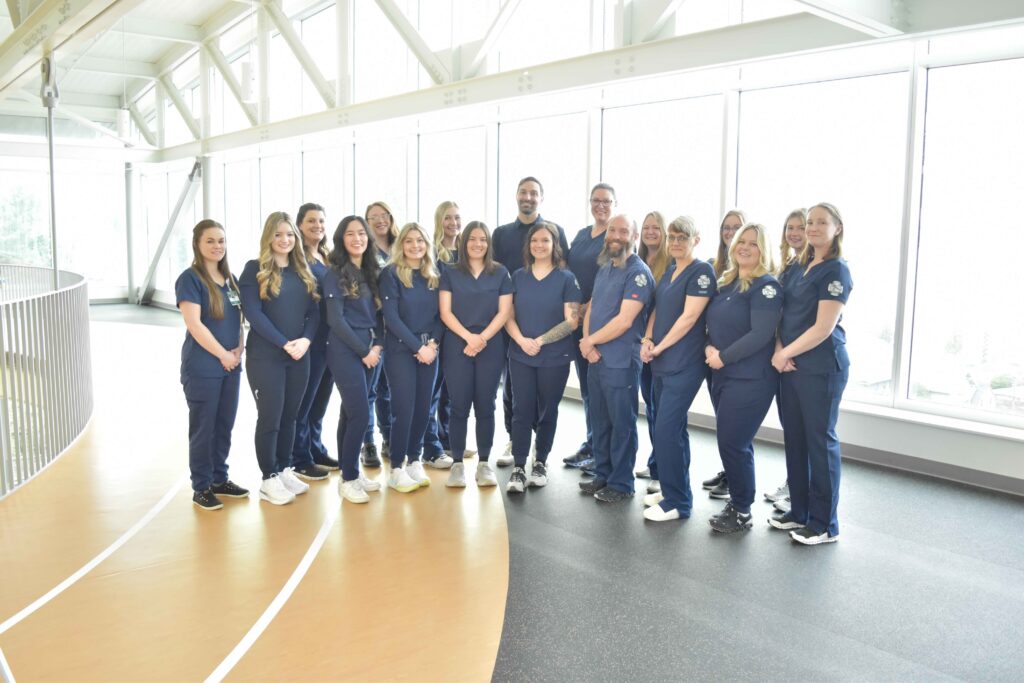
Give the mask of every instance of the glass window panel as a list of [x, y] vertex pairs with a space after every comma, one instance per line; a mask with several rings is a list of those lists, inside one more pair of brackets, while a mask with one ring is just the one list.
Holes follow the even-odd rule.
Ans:
[[0, 262], [27, 265], [48, 267], [52, 265], [49, 220], [49, 181], [44, 159], [21, 159], [4, 155], [0, 159]]
[[344, 147], [311, 149], [303, 153], [303, 202], [313, 202], [324, 206], [327, 216], [329, 239], [340, 220], [354, 211], [351, 192], [347, 190], [345, 180], [345, 156], [351, 158], [352, 146], [350, 144]]
[[286, 212], [294, 219], [296, 210], [302, 202], [301, 191], [302, 170], [300, 153], [281, 155], [260, 158], [260, 209], [261, 223], [271, 212], [282, 211]]
[[499, 41], [498, 70], [505, 71], [586, 54], [591, 51], [591, 0], [562, 0], [556, 3], [545, 0], [523, 0], [509, 21]]
[[929, 72], [924, 171], [909, 396], [916, 400], [1019, 417], [1024, 416], [1024, 365], [1019, 354], [1024, 333], [1024, 300], [1016, 293], [1020, 278], [1014, 266], [998, 267], [985, 253], [981, 239], [973, 235], [987, 233], [1012, 254], [1016, 238], [1024, 236], [1015, 202], [1024, 184], [1024, 171], [1019, 160], [1024, 157], [1024, 98], [1016, 84], [1024, 83], [1024, 60], [1017, 60], [933, 69]]
[[272, 120], [283, 120], [302, 114], [302, 95], [300, 82], [308, 80], [291, 50], [283, 38], [278, 33], [270, 39], [270, 50], [268, 83], [270, 96], [270, 116]]
[[482, 126], [468, 129], [421, 135], [419, 143], [420, 163], [419, 214], [425, 226], [429, 223], [429, 229], [433, 230], [433, 217], [435, 209], [443, 201], [450, 200], [458, 203], [464, 226], [471, 220], [483, 220], [494, 229], [493, 221], [485, 213], [486, 182], [487, 178], [486, 131]]
[[259, 163], [257, 159], [240, 159], [225, 163], [223, 173], [224, 195], [224, 223], [229, 245], [230, 262], [236, 275], [240, 274], [245, 262], [258, 256], [258, 245], [263, 223], [259, 205], [259, 193], [255, 191], [259, 186]]
[[768, 225], [776, 244], [781, 239], [782, 223], [791, 209], [825, 201], [833, 203], [842, 211], [847, 232], [842, 249], [854, 275], [855, 291], [843, 316], [852, 364], [847, 398], [877, 402], [891, 401], [891, 377], [905, 164], [907, 109], [907, 75], [895, 74], [745, 92], [740, 97], [738, 180], [738, 204], [749, 220]]
[[[354, 98], [356, 102], [362, 102], [416, 90], [421, 85], [431, 85], [432, 81], [419, 64], [404, 41], [379, 8], [373, 3], [356, 2], [354, 8], [355, 43], [354, 86]], [[408, 16], [408, 1], [398, 0], [397, 5]]]
[[398, 137], [400, 138], [367, 139], [358, 141], [355, 146], [355, 185], [356, 211], [362, 216], [367, 206], [373, 201], [383, 201], [391, 208], [396, 225], [399, 229], [405, 223], [418, 219], [412, 212], [417, 208], [409, 203], [409, 189], [416, 181], [413, 169], [409, 167], [410, 145], [415, 145], [415, 137]]

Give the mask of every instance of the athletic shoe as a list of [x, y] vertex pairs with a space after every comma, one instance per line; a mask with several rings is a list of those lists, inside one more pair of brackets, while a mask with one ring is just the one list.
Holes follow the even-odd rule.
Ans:
[[206, 511], [212, 511], [221, 509], [223, 505], [219, 499], [214, 494], [210, 488], [204, 491], [195, 491], [192, 500], [194, 505]]
[[477, 455], [477, 451], [475, 450], [466, 449], [465, 451], [464, 449], [464, 459], [469, 458], [475, 457]]
[[665, 512], [660, 505], [656, 504], [646, 508], [643, 513], [644, 518], [650, 521], [657, 522], [670, 521], [684, 518], [676, 508], [666, 511]]
[[582, 493], [593, 495], [605, 487], [607, 482], [602, 479], [594, 479], [589, 481], [579, 482], [579, 487]]
[[607, 486], [594, 493], [594, 496], [598, 501], [606, 503], [617, 503], [631, 498], [633, 494], [622, 492]]
[[724, 533], [731, 533], [751, 528], [751, 524], [752, 515], [749, 513], [744, 514], [737, 511], [730, 502], [726, 504], [725, 508], [721, 513], [710, 518], [709, 522], [712, 529], [717, 532]]
[[400, 467], [396, 467], [392, 469], [388, 479], [388, 486], [393, 489], [401, 493], [408, 493], [417, 490], [419, 486], [416, 481], [411, 478], [404, 468]]
[[805, 526], [796, 521], [791, 512], [786, 512], [782, 513], [777, 513], [768, 519], [768, 524], [775, 529], [787, 531], [800, 529]]
[[713, 489], [720, 484], [727, 481], [727, 479], [724, 470], [721, 471], [713, 477], [702, 482], [702, 486], [705, 490], [709, 490]]
[[789, 512], [791, 509], [791, 500], [788, 496], [774, 503], [773, 504], [773, 508], [780, 512]]
[[314, 463], [331, 471], [336, 471], [340, 469], [338, 460], [333, 458], [328, 455], [314, 457]]
[[363, 490], [367, 492], [375, 492], [381, 490], [381, 483], [374, 479], [370, 479], [361, 474], [358, 479]]
[[269, 502], [275, 505], [284, 505], [293, 502], [296, 495], [287, 489], [278, 474], [275, 474], [270, 477], [262, 481], [259, 491], [260, 498]]
[[300, 479], [307, 481], [313, 481], [324, 480], [329, 477], [329, 470], [325, 467], [313, 464], [295, 468], [292, 469], [293, 474]]
[[361, 504], [369, 502], [369, 496], [363, 488], [360, 479], [359, 478], [349, 481], [339, 480], [339, 493], [342, 498], [352, 503]]
[[405, 467], [405, 471], [412, 480], [416, 482], [419, 487], [428, 487], [431, 483], [430, 479], [425, 473], [422, 463], [418, 460], [411, 462]]
[[[376, 446], [372, 443], [367, 443], [363, 445], [361, 452], [361, 461], [363, 466], [369, 468], [377, 468], [381, 467], [381, 460], [378, 455]], [[386, 453], [384, 457], [388, 457]], [[385, 449], [387, 446], [385, 443]]]
[[709, 498], [725, 500], [730, 499], [730, 494], [727, 480], [723, 479], [720, 483], [709, 491]]
[[581, 467], [584, 463], [593, 459], [592, 454], [588, 451], [583, 450], [582, 447], [577, 452], [567, 457], [563, 458], [563, 463], [569, 467]]
[[383, 439], [381, 449], [381, 458], [385, 463], [390, 463], [390, 446], [389, 441]]
[[432, 459], [426, 459], [424, 463], [427, 467], [440, 470], [446, 470], [451, 468], [453, 464], [453, 460], [449, 455], [442, 454]]
[[649, 466], [635, 472], [635, 477], [643, 479], [651, 479], [651, 474]]
[[506, 488], [507, 493], [523, 493], [525, 490], [527, 485], [525, 468], [515, 467], [512, 472]]
[[788, 499], [789, 493], [788, 481], [780, 486], [773, 493], [765, 493], [764, 497], [767, 501], [774, 502], [785, 499]]
[[656, 492], [646, 495], [643, 499], [643, 504], [648, 507], [657, 505], [664, 499], [664, 495], [660, 492]]
[[507, 467], [514, 464], [514, 458], [512, 454], [512, 445], [509, 441], [501, 455], [497, 456], [496, 463], [498, 467]]
[[466, 486], [465, 471], [464, 463], [458, 462], [452, 465], [448, 478], [446, 482], [446, 487], [463, 488]]
[[535, 461], [532, 467], [531, 472], [528, 478], [528, 485], [531, 487], [543, 487], [547, 485], [548, 481], [545, 463]]
[[292, 468], [285, 468], [279, 475], [281, 482], [288, 491], [296, 495], [300, 495], [306, 493], [309, 489], [309, 485], [300, 480], [294, 473]]
[[215, 495], [232, 498], [243, 498], [248, 497], [250, 491], [228, 480], [221, 484], [214, 484], [211, 490]]
[[596, 476], [596, 461], [593, 457], [591, 459], [581, 464], [579, 468], [583, 476]]
[[660, 481], [656, 479], [652, 479], [646, 488], [647, 494], [660, 493], [662, 489], [661, 488]]
[[488, 462], [484, 461], [479, 463], [476, 472], [476, 482], [478, 486], [496, 486], [498, 482], [493, 470]]
[[801, 529], [790, 531], [790, 537], [797, 542], [806, 545], [814, 545], [837, 542], [839, 538], [839, 535], [833, 536], [829, 535], [827, 531], [819, 533], [814, 532], [808, 528], [805, 527]]

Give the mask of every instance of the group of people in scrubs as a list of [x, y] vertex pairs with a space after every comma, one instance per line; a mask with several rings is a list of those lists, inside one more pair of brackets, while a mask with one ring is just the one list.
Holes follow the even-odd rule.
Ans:
[[[454, 201], [437, 206], [432, 232], [412, 221], [400, 227], [385, 202], [373, 202], [363, 214], [344, 217], [329, 236], [324, 207], [303, 203], [294, 219], [280, 211], [266, 217], [257, 258], [247, 263], [236, 281], [228, 265], [224, 227], [204, 219], [193, 228], [193, 263], [176, 281], [176, 298], [188, 329], [182, 351], [181, 379], [189, 409], [189, 457], [195, 505], [206, 510], [220, 509], [223, 497], [248, 497], [248, 491], [228, 479], [227, 459], [239, 394], [241, 362], [258, 412], [254, 443], [262, 478], [258, 496], [269, 504], [285, 505], [340, 468], [339, 494], [350, 503], [366, 503], [383, 485], [404, 494], [431, 485], [424, 467], [449, 471], [445, 485], [457, 490], [467, 485], [466, 459], [470, 412], [474, 418], [477, 487], [498, 485], [492, 464], [512, 467], [505, 490], [511, 495], [548, 484], [547, 468], [570, 366], [575, 365], [585, 412], [585, 439], [562, 463], [583, 470], [580, 490], [607, 504], [631, 498], [637, 475], [649, 478], [643, 516], [654, 523], [689, 518], [693, 507], [687, 415], [697, 393], [706, 382], [714, 406], [721, 471], [702, 485], [726, 505], [708, 521], [715, 532], [730, 533], [750, 528], [755, 494], [754, 438], [774, 399], [785, 436], [787, 480], [767, 497], [779, 508], [768, 523], [809, 546], [838, 540], [839, 444], [835, 428], [849, 367], [841, 316], [853, 283], [842, 254], [843, 222], [837, 207], [824, 203], [791, 212], [785, 222], [777, 263], [768, 229], [734, 210], [719, 225], [716, 256], [708, 262], [695, 257], [701, 234], [693, 219], [649, 212], [640, 223], [618, 211], [614, 187], [600, 182], [589, 194], [592, 223], [568, 242], [563, 229], [540, 215], [545, 192], [539, 179], [526, 176], [516, 187], [517, 219], [492, 231], [483, 221], [463, 222]], [[341, 396], [335, 460], [322, 442], [322, 423], [334, 386]], [[494, 455], [496, 398], [502, 381], [507, 447]], [[638, 458], [639, 395], [644, 399], [652, 451]], [[383, 482], [373, 475], [383, 462], [390, 466]]]

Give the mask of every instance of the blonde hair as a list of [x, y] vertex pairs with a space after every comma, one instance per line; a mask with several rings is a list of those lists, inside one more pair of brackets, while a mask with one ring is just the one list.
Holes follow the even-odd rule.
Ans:
[[[443, 241], [445, 236], [443, 224], [444, 215], [451, 208], [459, 209], [458, 205], [452, 201], [444, 201], [438, 205], [435, 211], [434, 218], [435, 227], [434, 230], [434, 245], [438, 261], [448, 263], [452, 261], [452, 251], [444, 246]], [[456, 234], [455, 239], [454, 250], [457, 254], [460, 242], [460, 235]]]
[[427, 248], [418, 270], [426, 281], [429, 289], [437, 289], [439, 282], [439, 275], [434, 259], [428, 236], [424, 228], [417, 223], [411, 222], [403, 226], [393, 244], [391, 254], [391, 262], [394, 267], [396, 275], [405, 287], [411, 288], [413, 284], [413, 268], [406, 261], [403, 244], [408, 234], [414, 230], [418, 230], [427, 244]]
[[265, 300], [279, 296], [282, 282], [282, 268], [277, 265], [272, 247], [274, 236], [279, 225], [286, 222], [296, 242], [288, 256], [288, 265], [292, 267], [304, 284], [313, 301], [320, 301], [316, 281], [306, 261], [302, 241], [302, 237], [287, 212], [273, 212], [266, 219], [261, 237], [258, 262], [259, 268], [256, 276], [259, 287], [260, 299]]
[[[762, 224], [749, 223], [740, 227], [737, 231], [729, 251], [729, 267], [718, 280], [719, 288], [725, 287], [738, 279], [739, 283], [738, 291], [742, 293], [748, 290], [753, 280], [763, 275], [773, 272], [772, 256], [769, 247], [768, 231]], [[745, 277], [740, 275], [739, 269], [735, 259], [735, 254], [740, 236], [750, 230], [755, 231], [760, 255], [759, 262], [750, 274]]]
[[643, 224], [649, 218], [653, 217], [659, 228], [660, 236], [660, 243], [650, 262], [648, 260], [650, 250], [643, 241], [642, 228], [640, 237], [639, 256], [650, 267], [655, 283], [659, 281], [666, 270], [671, 260], [668, 251], [666, 225], [664, 217], [659, 211], [651, 211], [643, 218]]
[[[837, 207], [829, 203], [822, 202], [813, 206], [808, 209], [808, 214], [814, 209], [819, 208], [827, 212], [838, 229], [836, 234], [832, 241], [828, 252], [823, 258], [823, 260], [837, 259], [842, 257], [842, 241], [845, 230], [841, 215]], [[809, 241], [808, 241], [800, 255], [799, 262], [803, 265], [808, 265], [814, 258], [814, 250]]]
[[719, 238], [719, 242], [717, 254], [713, 264], [716, 276], [720, 278], [728, 267], [730, 263], [729, 256], [731, 249], [731, 245], [725, 243], [722, 234], [724, 230], [725, 222], [731, 215], [739, 218], [741, 223], [741, 227], [747, 223], [744, 213], [738, 209], [734, 209], [729, 211], [724, 215], [720, 225], [718, 234]]
[[[204, 233], [210, 229], [218, 229], [227, 234], [220, 223], [212, 219], [203, 219], [193, 229], [192, 247], [194, 256], [191, 267], [206, 288], [211, 318], [222, 321], [224, 314], [223, 299], [220, 293], [220, 289], [209, 275], [205, 262], [199, 250], [199, 244]], [[238, 286], [229, 268], [226, 248], [225, 255], [217, 264], [217, 270], [231, 289], [238, 293]]]
[[807, 217], [807, 209], [799, 208], [790, 212], [787, 216], [783, 224], [779, 255], [781, 259], [777, 265], [777, 275], [785, 270], [788, 266], [799, 258], [800, 254], [794, 252], [787, 240], [787, 227], [790, 220], [794, 218], [800, 218], [806, 229]]

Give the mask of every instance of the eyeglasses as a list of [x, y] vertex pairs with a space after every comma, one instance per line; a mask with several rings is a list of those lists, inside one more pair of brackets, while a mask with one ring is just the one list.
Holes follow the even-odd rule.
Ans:
[[667, 243], [684, 243], [690, 241], [690, 236], [686, 235], [678, 234], [674, 234], [667, 237]]
[[614, 200], [600, 199], [591, 199], [590, 201], [592, 205], [598, 206], [603, 206], [607, 207], [612, 205], [614, 202]]

